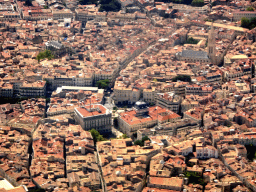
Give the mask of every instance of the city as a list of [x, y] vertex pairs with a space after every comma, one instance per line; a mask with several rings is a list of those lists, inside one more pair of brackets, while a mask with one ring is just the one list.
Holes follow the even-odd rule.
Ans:
[[256, 79], [255, 75], [256, 53], [256, 2], [251, 0], [12, 0], [0, 0], [0, 7], [0, 192], [175, 192], [256, 192]]

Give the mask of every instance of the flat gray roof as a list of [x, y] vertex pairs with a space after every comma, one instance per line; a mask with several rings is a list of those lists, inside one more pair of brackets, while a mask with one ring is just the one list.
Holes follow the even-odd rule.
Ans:
[[208, 59], [208, 55], [207, 52], [203, 51], [186, 50], [185, 50], [184, 49], [181, 53], [181, 56], [184, 57], [194, 58], [203, 59]]
[[63, 87], [58, 87], [56, 91], [58, 93], [65, 90], [71, 90], [69, 91], [74, 90], [80, 91], [81, 90], [86, 91], [90, 91], [104, 93], [104, 89], [100, 89], [97, 87], [86, 87], [70, 86], [61, 86]]
[[0, 187], [6, 189], [4, 190], [14, 189], [14, 188], [11, 183], [10, 183], [5, 179], [1, 180], [0, 181]]

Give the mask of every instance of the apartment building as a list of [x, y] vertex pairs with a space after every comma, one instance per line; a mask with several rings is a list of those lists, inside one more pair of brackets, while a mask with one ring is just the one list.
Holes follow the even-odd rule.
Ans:
[[63, 19], [65, 18], [69, 18], [73, 19], [74, 16], [72, 11], [68, 9], [58, 10], [56, 9], [52, 11], [54, 21], [55, 20]]
[[218, 158], [218, 150], [214, 147], [209, 145], [203, 146], [204, 145], [200, 146], [196, 146], [196, 158], [201, 159], [217, 158]]
[[23, 83], [20, 87], [20, 91], [19, 93], [21, 97], [41, 97], [45, 96], [46, 92], [46, 82], [44, 81], [38, 81], [31, 83], [27, 82], [23, 82]]
[[179, 112], [182, 98], [174, 93], [175, 92], [168, 92], [166, 93], [158, 93], [156, 99], [156, 105], [161, 106], [159, 107], [165, 108], [174, 112], [177, 113]]
[[17, 12], [3, 11], [4, 12], [0, 12], [0, 21], [8, 21], [17, 20], [21, 18], [19, 13]]
[[183, 136], [184, 136], [199, 129], [199, 127], [198, 123], [191, 119], [179, 119], [172, 122], [168, 122], [161, 124], [161, 129], [149, 129], [145, 128], [143, 129], [139, 129], [137, 132], [137, 138], [141, 139], [140, 140], [145, 136], [152, 137], [156, 135], [173, 136], [178, 136], [176, 135]]
[[80, 124], [84, 130], [88, 130], [95, 129], [101, 133], [104, 134], [111, 132], [111, 125], [112, 123], [111, 114], [107, 108], [100, 104], [91, 104], [93, 105], [88, 105], [80, 107], [75, 108], [75, 118], [76, 122]]
[[195, 107], [197, 108], [190, 109], [184, 113], [184, 118], [189, 118], [193, 120], [194, 120], [200, 124], [203, 116], [203, 109], [199, 107]]
[[196, 12], [203, 13], [207, 13], [208, 9], [208, 6], [199, 7], [186, 5], [182, 4], [175, 4], [171, 7], [174, 9], [178, 10], [179, 12], [186, 13], [191, 13]]
[[149, 177], [148, 180], [148, 185], [146, 186], [153, 188], [166, 189], [176, 191], [182, 191], [184, 182], [184, 180], [183, 178], [173, 177], [166, 178], [162, 177]]
[[177, 82], [167, 83], [166, 87], [165, 85], [164, 87], [164, 91], [166, 92], [170, 92], [174, 91], [175, 93], [176, 94], [181, 96], [185, 96], [185, 90], [186, 86], [190, 83], [186, 82], [178, 81]]
[[207, 96], [207, 95], [212, 93], [213, 89], [211, 86], [205, 85], [201, 85], [194, 84], [190, 85], [187, 85], [186, 88], [186, 95], [192, 95]]
[[[143, 147], [137, 145], [133, 145], [132, 139], [129, 138], [125, 139], [114, 139], [109, 141], [97, 142], [97, 153], [99, 157], [99, 164], [102, 168], [102, 173], [105, 184], [108, 191], [115, 191], [117, 190], [116, 186], [118, 186], [118, 191], [142, 191], [146, 178], [146, 167], [150, 160], [150, 158], [159, 153], [160, 147], [156, 145], [151, 145], [150, 142], [145, 142], [148, 144]], [[115, 171], [109, 171], [110, 169]], [[125, 169], [125, 172], [121, 171]], [[114, 170], [113, 165], [115, 165]]]
[[123, 132], [130, 136], [135, 133], [140, 129], [145, 128], [151, 128], [157, 125], [158, 123], [173, 122], [181, 118], [179, 115], [167, 109], [163, 108], [159, 106], [148, 107], [142, 102], [137, 102], [135, 106], [132, 110], [125, 112], [119, 114], [118, 119], [118, 125], [122, 132]]
[[213, 82], [221, 82], [222, 80], [222, 74], [219, 72], [213, 72], [211, 73], [207, 73], [206, 77], [204, 78], [206, 78], [206, 82], [210, 82], [208, 83]]
[[93, 86], [93, 80], [94, 74], [90, 74], [86, 75], [81, 74], [81, 75], [69, 77], [70, 76], [63, 75], [51, 77], [44, 78], [49, 82], [50, 86], [50, 89], [54, 90], [58, 88], [59, 87], [66, 86], [70, 86], [70, 87], [74, 86], [81, 87], [85, 87], [83, 86], [89, 87]]
[[13, 85], [9, 83], [4, 83], [1, 88], [1, 96], [4, 97], [9, 97], [9, 98], [13, 97]]
[[119, 67], [116, 68], [112, 70], [108, 69], [107, 69], [103, 71], [103, 70], [96, 71], [95, 74], [95, 78], [94, 76], [95, 82], [96, 82], [100, 80], [104, 80], [107, 79], [112, 83], [115, 79], [115, 78], [117, 75]]
[[142, 97], [143, 95], [143, 100], [148, 103], [155, 103], [156, 101], [156, 96], [157, 92], [155, 88], [155, 87], [150, 88], [152, 89], [143, 89], [142, 94], [143, 94]]
[[244, 17], [250, 19], [256, 17], [256, 11], [237, 11], [233, 12], [233, 20], [236, 21], [242, 21], [240, 20]]
[[21, 14], [24, 20], [34, 21], [41, 20], [45, 20], [52, 19], [53, 17], [52, 11], [49, 9], [43, 9], [40, 7], [25, 7], [23, 8], [22, 9]]
[[181, 106], [181, 112], [183, 113], [191, 109], [199, 106], [199, 102], [194, 100], [186, 100], [186, 99], [182, 101]]
[[234, 80], [245, 75], [251, 75], [252, 73], [252, 69], [254, 64], [253, 64], [251, 60], [240, 60], [235, 62], [229, 66], [222, 69], [223, 73], [223, 79], [226, 81]]
[[75, 12], [76, 20], [81, 21], [86, 21], [95, 19], [96, 20], [100, 20], [105, 21], [107, 18], [107, 13], [105, 12], [98, 12], [98, 7], [97, 7], [93, 4], [91, 5], [79, 5], [75, 10]]
[[140, 90], [134, 87], [133, 86], [133, 85], [126, 84], [122, 81], [117, 81], [115, 82], [114, 91], [114, 98], [115, 104], [123, 104], [127, 103], [129, 104], [137, 102], [140, 98], [141, 92]]

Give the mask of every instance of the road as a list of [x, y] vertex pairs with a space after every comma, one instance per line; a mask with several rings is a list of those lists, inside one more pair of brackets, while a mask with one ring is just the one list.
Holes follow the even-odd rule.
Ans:
[[114, 135], [118, 138], [122, 136], [123, 134], [123, 133], [116, 129], [112, 126], [111, 130]]
[[112, 99], [112, 96], [113, 94], [109, 96], [105, 96], [105, 102], [104, 106], [108, 109], [112, 111], [114, 109], [112, 108], [116, 106], [115, 105]]

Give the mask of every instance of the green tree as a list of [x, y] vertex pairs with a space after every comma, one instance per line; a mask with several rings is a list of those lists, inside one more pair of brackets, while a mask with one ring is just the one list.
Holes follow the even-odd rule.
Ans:
[[88, 132], [90, 132], [93, 138], [94, 143], [96, 146], [96, 142], [101, 141], [106, 141], [106, 139], [101, 135], [100, 134], [97, 130], [93, 129], [92, 129]]
[[88, 5], [93, 4], [97, 5], [98, 4], [97, 0], [79, 0], [79, 2], [78, 0], [79, 4], [84, 5]]
[[247, 7], [246, 11], [254, 11], [254, 8], [252, 7]]
[[124, 134], [118, 138], [123, 139], [124, 139], [128, 138], [127, 134]]
[[200, 41], [196, 39], [195, 39], [192, 37], [188, 38], [190, 39], [186, 39], [188, 40], [184, 43], [187, 44], [196, 44]]
[[143, 144], [142, 140], [137, 140], [133, 143], [136, 145], [144, 146], [144, 142]]
[[211, 3], [211, 5], [212, 7], [217, 5], [217, 2], [215, 1]]
[[207, 184], [206, 183], [202, 177], [199, 173], [186, 171], [184, 174], [186, 178], [187, 177], [188, 178], [188, 182], [191, 183], [195, 184], [199, 184], [203, 186]]
[[46, 59], [50, 60], [54, 58], [54, 56], [51, 52], [50, 50], [44, 50], [46, 51], [39, 52], [39, 53], [36, 58], [39, 64], [40, 60], [48, 58]]
[[144, 136], [142, 139], [143, 145], [145, 144], [143, 143], [147, 140], [151, 140], [147, 137], [149, 136]]
[[32, 6], [32, 0], [25, 0], [25, 1], [24, 5], [27, 6]]
[[248, 18], [244, 17], [242, 18], [241, 19], [241, 27], [248, 28], [249, 28], [250, 24], [250, 20]]
[[96, 86], [99, 88], [105, 89], [106, 88], [107, 88], [110, 82], [108, 79], [104, 79], [106, 80], [100, 80], [96, 82]]
[[233, 125], [231, 121], [226, 121], [224, 124], [224, 126], [231, 127]]
[[43, 189], [33, 189], [29, 190], [29, 192], [45, 192], [45, 190]]
[[121, 11], [121, 4], [117, 1], [119, 0], [100, 0], [100, 4], [101, 4], [99, 11], [102, 11], [100, 12], [104, 11], [109, 12], [109, 11], [118, 12], [120, 9]]
[[115, 117], [113, 122], [115, 127], [117, 128], [118, 126], [118, 121], [117, 117]]
[[256, 158], [256, 148], [251, 144], [249, 145], [245, 145], [247, 152], [247, 157], [249, 160], [250, 161], [254, 161]]
[[188, 75], [179, 75], [177, 76], [172, 79], [174, 81], [172, 82], [177, 82], [178, 80], [187, 82], [191, 82], [191, 77]]
[[204, 0], [193, 0], [191, 4], [192, 6], [196, 6], [199, 7], [204, 6]]
[[148, 105], [152, 106], [156, 105], [152, 102]]
[[133, 143], [136, 145], [144, 146], [144, 142], [147, 140], [151, 140], [147, 137], [149, 136], [145, 136], [141, 139], [143, 140], [137, 140]]

